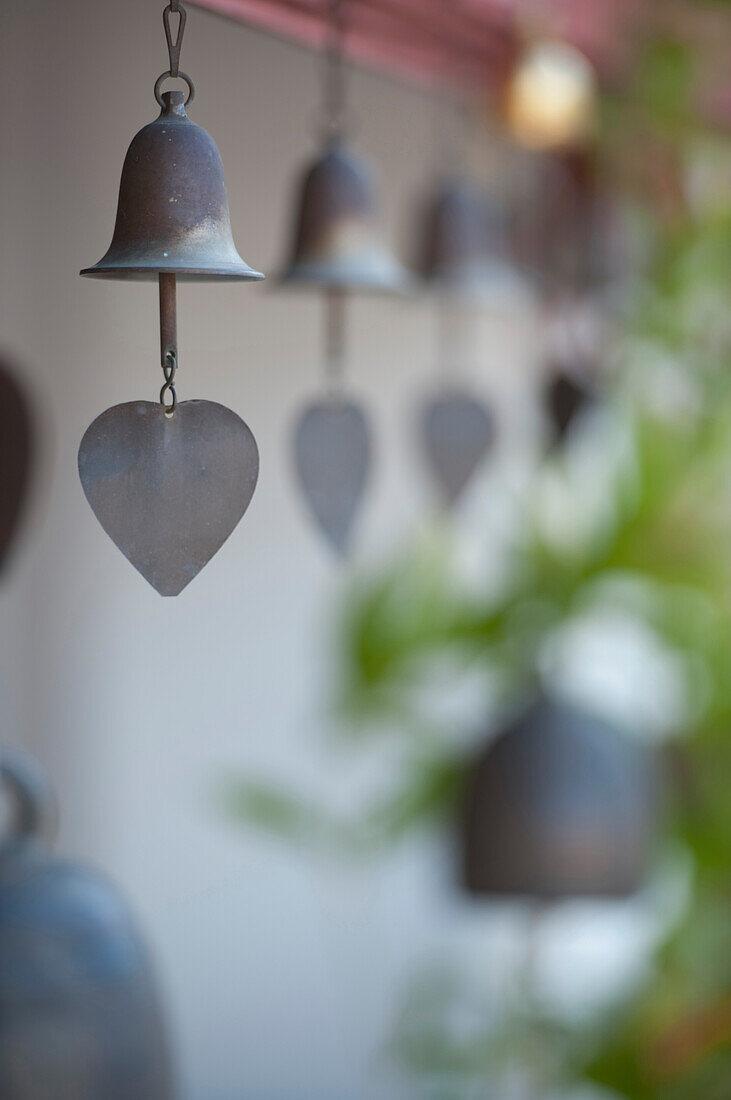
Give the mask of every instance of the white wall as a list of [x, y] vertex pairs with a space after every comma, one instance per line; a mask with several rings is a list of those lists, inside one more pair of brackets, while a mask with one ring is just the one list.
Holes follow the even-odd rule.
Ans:
[[[319, 384], [321, 310], [316, 299], [274, 293], [273, 286], [185, 285], [180, 292], [180, 396], [220, 400], [243, 415], [260, 441], [261, 479], [249, 513], [216, 558], [177, 600], [161, 600], [101, 532], [84, 499], [76, 474], [76, 447], [88, 423], [109, 404], [154, 396], [160, 385], [155, 288], [81, 280], [76, 272], [101, 257], [111, 236], [122, 157], [134, 132], [155, 115], [153, 80], [166, 66], [160, 4], [142, 0], [0, 0], [1, 168], [0, 348], [14, 359], [35, 393], [45, 446], [24, 539], [0, 594], [0, 690], [3, 738], [34, 753], [54, 778], [62, 804], [61, 850], [103, 866], [124, 887], [155, 949], [178, 1049], [187, 1100], [385, 1097], [378, 1052], [393, 1013], [394, 995], [414, 956], [436, 942], [449, 907], [429, 853], [410, 852], [384, 867], [343, 875], [289, 854], [221, 819], [212, 793], [217, 779], [231, 769], [272, 772], [289, 781], [336, 788], [344, 760], [330, 766], [321, 740], [331, 614], [346, 580], [311, 530], [295, 495], [288, 463], [287, 432], [294, 410]], [[214, 134], [224, 159], [235, 234], [243, 258], [262, 271], [275, 272], [287, 242], [292, 175], [313, 149], [318, 90], [316, 62], [299, 49], [190, 9], [183, 61], [199, 89], [191, 116]], [[433, 360], [433, 320], [427, 304], [356, 301], [351, 312], [352, 383], [371, 408], [380, 435], [378, 466], [362, 526], [363, 555], [378, 559], [423, 510], [429, 497], [413, 456], [410, 414]], [[356, 74], [353, 91], [360, 119], [359, 146], [380, 170], [385, 231], [405, 245], [408, 213], [424, 185], [434, 131], [433, 107], [415, 91], [369, 74]], [[485, 345], [483, 386], [521, 389], [526, 348], [493, 328]]]

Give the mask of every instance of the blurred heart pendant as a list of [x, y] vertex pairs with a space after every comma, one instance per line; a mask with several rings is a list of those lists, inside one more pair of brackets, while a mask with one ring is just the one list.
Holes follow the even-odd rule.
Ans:
[[82, 440], [78, 457], [79, 476], [88, 502], [106, 533], [133, 565], [161, 595], [176, 596], [213, 557], [241, 519], [253, 496], [259, 469], [258, 448], [250, 429], [236, 413], [217, 403], [201, 400], [179, 402], [173, 415], [168, 417], [159, 403], [136, 400], [107, 409], [88, 428]]
[[329, 543], [338, 553], [346, 554], [354, 520], [365, 489], [370, 465], [371, 449], [370, 431], [364, 414], [359, 406], [337, 397], [310, 404], [305, 409], [296, 423], [294, 441], [294, 459], [301, 490], [314, 519]]
[[13, 542], [24, 508], [33, 464], [35, 436], [29, 401], [17, 378], [4, 362], [0, 361], [0, 570], [3, 567], [8, 549]]
[[430, 468], [445, 504], [450, 507], [457, 501], [488, 450], [494, 435], [493, 417], [488, 407], [478, 400], [462, 390], [452, 389], [427, 402], [420, 425], [421, 442]]

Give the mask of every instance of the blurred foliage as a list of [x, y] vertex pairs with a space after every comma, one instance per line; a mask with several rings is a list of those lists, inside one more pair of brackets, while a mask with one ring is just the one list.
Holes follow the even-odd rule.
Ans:
[[602, 152], [607, 168], [632, 188], [654, 218], [657, 247], [651, 269], [635, 288], [616, 352], [617, 366], [604, 398], [603, 421], [547, 458], [516, 507], [520, 520], [500, 551], [506, 567], [480, 589], [459, 577], [446, 531], [420, 538], [378, 576], [355, 584], [339, 633], [338, 728], [355, 748], [386, 741], [398, 744], [395, 784], [347, 819], [266, 783], [239, 781], [230, 789], [231, 808], [243, 819], [285, 839], [347, 853], [373, 851], [430, 822], [443, 822], [453, 812], [471, 745], [455, 735], [455, 719], [435, 716], [434, 691], [474, 676], [489, 684], [487, 727], [530, 679], [550, 676], [550, 652], [562, 630], [592, 610], [607, 608], [639, 618], [664, 650], [675, 656], [684, 681], [672, 755], [676, 783], [667, 832], [692, 858], [693, 884], [685, 914], [656, 953], [649, 980], [605, 1020], [567, 1029], [539, 1014], [463, 1040], [450, 1038], [445, 1012], [454, 989], [420, 990], [397, 1032], [392, 1053], [404, 1067], [442, 1082], [433, 1095], [458, 1096], [448, 1081], [488, 1072], [519, 1049], [551, 1051], [556, 1076], [597, 1082], [633, 1100], [729, 1100], [731, 1096], [731, 376], [731, 201], [719, 201], [718, 162], [728, 174], [728, 146], [702, 128], [691, 106], [699, 59], [680, 41], [663, 38], [648, 44], [631, 86], [605, 97]]

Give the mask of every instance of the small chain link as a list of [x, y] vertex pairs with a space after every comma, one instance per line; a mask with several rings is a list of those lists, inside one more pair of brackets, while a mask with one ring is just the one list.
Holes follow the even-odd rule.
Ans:
[[[177, 369], [177, 355], [173, 352], [167, 352], [163, 370], [165, 381], [160, 391], [160, 395], [159, 399], [166, 416], [172, 416], [177, 408], [177, 395], [175, 385], [175, 377]], [[170, 402], [166, 402], [166, 394], [170, 395]]]

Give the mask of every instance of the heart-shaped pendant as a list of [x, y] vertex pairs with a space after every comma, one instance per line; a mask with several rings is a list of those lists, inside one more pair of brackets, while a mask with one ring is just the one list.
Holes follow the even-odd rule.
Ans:
[[353, 522], [365, 488], [370, 465], [371, 451], [370, 431], [361, 407], [337, 397], [308, 405], [297, 420], [294, 439], [294, 459], [301, 489], [316, 522], [333, 548], [343, 555], [347, 550]]
[[444, 503], [449, 507], [456, 502], [485, 455], [494, 437], [494, 424], [490, 409], [468, 393], [457, 389], [450, 389], [429, 401], [424, 408], [420, 428], [422, 445]]
[[107, 534], [132, 564], [161, 595], [176, 596], [213, 557], [241, 519], [253, 496], [259, 469], [258, 448], [250, 429], [236, 413], [217, 403], [201, 400], [179, 402], [173, 415], [168, 417], [159, 403], [137, 400], [108, 408], [88, 428], [82, 440], [78, 458], [79, 475], [88, 502]]
[[26, 397], [10, 370], [0, 363], [0, 568], [4, 564], [5, 556], [14, 538], [25, 502], [30, 477], [33, 454], [33, 429], [30, 410]]

